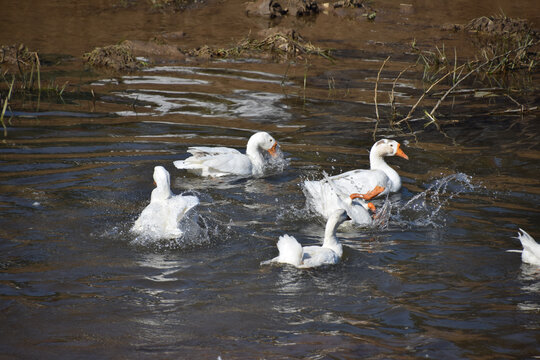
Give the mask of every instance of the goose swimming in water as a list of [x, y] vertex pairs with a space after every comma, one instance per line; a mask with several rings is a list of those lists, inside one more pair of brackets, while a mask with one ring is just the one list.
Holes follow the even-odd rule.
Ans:
[[372, 147], [370, 153], [370, 169], [359, 169], [350, 171], [321, 180], [317, 181], [305, 181], [303, 187], [309, 204], [315, 211], [326, 217], [336, 209], [331, 206], [327, 208], [321, 205], [328, 202], [328, 198], [342, 194], [358, 193], [363, 194], [367, 193], [378, 187], [386, 189], [375, 196], [379, 196], [399, 191], [401, 187], [401, 179], [398, 173], [385, 162], [384, 157], [389, 156], [398, 156], [408, 160], [408, 156], [402, 150], [399, 143], [394, 140], [383, 139], [376, 142]]
[[[151, 194], [150, 204], [143, 210], [131, 229], [132, 232], [154, 238], [176, 238], [182, 236], [184, 232], [180, 227], [180, 222], [188, 213], [192, 209], [199, 204], [199, 199], [195, 196], [174, 195], [170, 188], [170, 176], [168, 171], [162, 166], [155, 166], [153, 176], [156, 187]], [[192, 210], [190, 213], [196, 215]]]
[[277, 156], [276, 150], [278, 145], [277, 141], [270, 135], [265, 132], [258, 132], [251, 136], [246, 147], [246, 154], [242, 154], [236, 149], [224, 147], [189, 147], [187, 151], [193, 155], [184, 160], [175, 161], [174, 164], [178, 169], [185, 169], [193, 171], [202, 176], [210, 176], [217, 177], [229, 175], [248, 176], [259, 176], [263, 175], [267, 160], [264, 158], [263, 153], [267, 152], [273, 157]]
[[340, 208], [330, 216], [326, 224], [324, 238], [322, 246], [308, 246], [302, 247], [300, 243], [293, 237], [288, 235], [284, 235], [280, 237], [277, 245], [279, 252], [278, 256], [270, 260], [262, 262], [261, 265], [276, 263], [283, 263], [292, 265], [298, 268], [311, 268], [320, 266], [337, 264], [341, 259], [343, 252], [342, 246], [336, 236], [336, 228], [348, 218], [346, 211]]

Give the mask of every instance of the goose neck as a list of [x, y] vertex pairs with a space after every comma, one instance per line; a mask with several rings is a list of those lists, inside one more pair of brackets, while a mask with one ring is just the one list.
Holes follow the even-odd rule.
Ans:
[[262, 155], [259, 150], [258, 144], [254, 143], [250, 141], [247, 145], [246, 150], [246, 154], [249, 158], [250, 159], [253, 166], [253, 172], [256, 173], [261, 173], [263, 168], [264, 163], [264, 159]]
[[341, 223], [339, 217], [331, 216], [327, 222], [325, 230], [325, 234], [322, 246], [328, 248], [332, 249], [338, 256], [342, 256], [342, 246], [336, 236], [336, 230], [340, 223]]

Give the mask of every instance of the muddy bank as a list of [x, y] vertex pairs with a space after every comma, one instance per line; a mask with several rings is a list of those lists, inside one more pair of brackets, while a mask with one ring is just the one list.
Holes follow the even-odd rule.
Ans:
[[[330, 60], [330, 49], [326, 49], [316, 46], [299, 33], [298, 29], [293, 29], [274, 23], [272, 27], [259, 30], [245, 35], [234, 44], [200, 44], [192, 48], [186, 48], [184, 40], [189, 32], [180, 31], [157, 34], [148, 41], [132, 40], [127, 40], [117, 45], [110, 45], [96, 48], [83, 56], [86, 63], [96, 68], [106, 68], [116, 71], [132, 71], [140, 69], [148, 62], [155, 64], [167, 62], [183, 61], [187, 57], [203, 59], [222, 58], [255, 58], [280, 61], [290, 59], [302, 60], [305, 56], [317, 55]], [[244, 3], [245, 8], [237, 7], [238, 17], [244, 17], [257, 16], [272, 19], [278, 17], [315, 18], [322, 10], [325, 17], [331, 14], [337, 26], [340, 18], [348, 16], [364, 16], [369, 19], [374, 19], [376, 12], [373, 8], [358, 0], [341, 0], [333, 2], [325, 2], [321, 4], [314, 0], [279, 1], [275, 0], [258, 0], [258, 1]], [[155, 5], [160, 8], [177, 9], [177, 3], [188, 4], [184, 2], [168, 1], [158, 1]], [[203, 6], [204, 2], [198, 5]]]
[[[525, 71], [532, 80], [538, 75], [538, 52], [532, 35], [526, 44], [507, 36], [509, 29], [521, 29], [530, 34], [536, 34], [530, 22], [512, 24], [509, 17], [499, 24], [496, 17], [459, 18], [465, 25], [456, 32], [443, 31], [435, 22], [438, 12], [426, 20], [421, 17], [431, 8], [427, 5], [380, 2], [369, 3], [354, 1], [302, 2], [304, 11], [295, 10], [291, 2], [261, 1], [248, 3], [233, 1], [223, 3], [207, 2], [179, 11], [148, 12], [148, 8], [136, 3], [124, 9], [101, 9], [102, 14], [114, 14], [119, 18], [134, 11], [150, 17], [141, 22], [140, 27], [162, 20], [163, 28], [142, 31], [138, 36], [127, 36], [123, 33], [107, 32], [109, 42], [102, 42], [96, 47], [89, 47], [64, 63], [59, 62], [50, 68], [42, 68], [41, 75], [50, 72], [49, 88], [65, 96], [70, 91], [78, 90], [72, 97], [83, 95], [91, 99], [92, 109], [99, 98], [89, 84], [104, 71], [119, 76], [128, 72], [136, 72], [148, 66], [163, 64], [190, 64], [196, 66], [217, 60], [255, 60], [259, 64], [278, 64], [273, 70], [278, 74], [296, 73], [290, 78], [302, 87], [301, 98], [310, 92], [314, 98], [334, 97], [342, 89], [342, 96], [373, 105], [373, 87], [378, 87], [387, 94], [374, 101], [383, 105], [390, 96], [390, 114], [381, 111], [381, 119], [391, 118], [393, 125], [406, 125], [411, 118], [421, 124], [442, 125], [449, 110], [443, 106], [460, 90], [472, 91], [497, 84], [497, 90], [487, 92], [506, 106], [518, 103], [523, 112], [535, 108], [536, 104], [523, 97], [521, 92], [535, 92], [534, 81], [520, 81], [518, 76], [507, 74]], [[500, 29], [503, 47], [477, 47], [480, 32]], [[400, 76], [414, 83], [416, 94], [401, 96], [395, 88]], [[61, 66], [84, 74], [78, 78], [56, 77]], [[24, 61], [30, 67], [14, 69], [22, 79], [32, 77], [32, 62]], [[282, 10], [279, 16], [270, 11], [254, 14], [247, 10], [256, 4], [261, 8]], [[519, 89], [518, 93], [505, 98], [499, 89]], [[6, 59], [26, 56], [6, 49]], [[360, 71], [358, 79], [345, 74], [352, 69]], [[63, 99], [55, 99], [54, 108], [60, 108]], [[15, 91], [25, 87], [16, 82]], [[80, 93], [80, 83], [84, 83], [85, 91]], [[369, 21], [370, 11], [377, 14]], [[388, 62], [381, 68], [381, 63], [388, 57]], [[83, 60], [92, 66], [83, 67]], [[82, 76], [89, 78], [87, 82], [81, 81]], [[141, 19], [134, 16], [131, 23]], [[430, 115], [423, 118], [424, 110]], [[419, 105], [411, 109], [418, 100]]]
[[531, 23], [525, 19], [512, 18], [502, 15], [494, 15], [492, 16], [484, 16], [472, 19], [467, 24], [446, 24], [441, 27], [444, 30], [465, 31], [470, 33], [474, 33], [482, 35], [497, 36], [506, 36], [521, 37], [530, 36], [538, 40], [538, 32], [533, 27]]
[[255, 58], [269, 61], [302, 60], [311, 55], [319, 56], [331, 60], [331, 53], [330, 49], [323, 49], [314, 45], [293, 29], [270, 29], [261, 31], [254, 36], [247, 36], [230, 47], [211, 47], [207, 45], [203, 45], [196, 48], [182, 50], [180, 46], [149, 41], [126, 40], [119, 45], [111, 45], [94, 49], [83, 56], [86, 63], [95, 68], [104, 68], [121, 72], [139, 70], [151, 63], [156, 64], [185, 62], [188, 58], [192, 61], [198, 59], [206, 60], [215, 59]]

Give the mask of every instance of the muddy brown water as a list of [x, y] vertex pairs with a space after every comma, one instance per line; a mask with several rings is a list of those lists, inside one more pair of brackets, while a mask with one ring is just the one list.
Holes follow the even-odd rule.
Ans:
[[[185, 31], [185, 48], [206, 44], [225, 45], [272, 24], [266, 19], [244, 16], [242, 1], [212, 2], [181, 12], [148, 11], [147, 2], [99, 1], [22, 1], [3, 3], [0, 44], [22, 43], [43, 53], [44, 59], [64, 59], [43, 69], [44, 80], [70, 84], [62, 98], [43, 93], [38, 107], [35, 98], [18, 99], [13, 106], [14, 116], [0, 148], [0, 352], [3, 358], [177, 358], [193, 359], [278, 358], [420, 358], [454, 359], [533, 358], [540, 354], [540, 269], [521, 263], [519, 254], [505, 252], [521, 247], [515, 237], [519, 226], [540, 240], [538, 112], [521, 115], [500, 113], [515, 108], [507, 97], [457, 97], [442, 106], [446, 136], [420, 118], [412, 123], [416, 137], [389, 128], [387, 95], [398, 72], [417, 58], [407, 52], [412, 39], [425, 46], [442, 44], [468, 57], [470, 37], [438, 30], [439, 23], [464, 23], [473, 17], [500, 12], [540, 23], [537, 1], [413, 1], [405, 8], [392, 1], [373, 2], [378, 11], [375, 21], [321, 14], [314, 20], [283, 18], [281, 26], [293, 26], [319, 46], [336, 48], [336, 62], [311, 59], [310, 63], [270, 63], [257, 60], [163, 63], [134, 74], [112, 75], [84, 70], [79, 59], [83, 52], [126, 39], [146, 40], [162, 32]], [[305, 179], [367, 166], [375, 120], [373, 89], [379, 67], [388, 54], [392, 59], [381, 74], [379, 137], [397, 138], [411, 160], [389, 159], [402, 176], [404, 189], [390, 200], [391, 212], [387, 226], [366, 229], [342, 228], [338, 234], [345, 248], [341, 264], [308, 272], [285, 266], [260, 267], [259, 262], [275, 257], [277, 237], [288, 232], [306, 245], [319, 242], [325, 224], [307, 210], [300, 184]], [[195, 145], [231, 146], [242, 150], [251, 132], [265, 129], [278, 140], [289, 164], [283, 172], [259, 179], [203, 179], [175, 169], [171, 162], [186, 157], [186, 148]], [[207, 233], [196, 238], [137, 244], [128, 229], [148, 202], [152, 186], [152, 169], [161, 164], [171, 172], [174, 193], [197, 194], [201, 200], [199, 211]], [[405, 113], [422, 92], [421, 73], [406, 74], [396, 87], [399, 109]], [[532, 106], [538, 103], [535, 73], [520, 100]]]

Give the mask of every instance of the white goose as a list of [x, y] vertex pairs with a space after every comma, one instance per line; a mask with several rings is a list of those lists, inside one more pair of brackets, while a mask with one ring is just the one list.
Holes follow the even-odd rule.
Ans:
[[199, 199], [195, 196], [190, 196], [174, 195], [170, 188], [170, 176], [167, 170], [161, 166], [155, 166], [153, 176], [156, 187], [152, 192], [150, 203], [142, 212], [131, 229], [132, 232], [154, 238], [176, 238], [182, 236], [184, 232], [179, 226], [179, 222], [186, 214], [191, 209], [199, 204]]
[[224, 147], [189, 147], [187, 151], [193, 155], [184, 160], [175, 161], [174, 164], [178, 169], [186, 169], [191, 170], [202, 176], [209, 176], [218, 177], [228, 175], [251, 176], [259, 176], [263, 175], [265, 164], [265, 160], [262, 152], [266, 151], [275, 158], [276, 154], [277, 142], [272, 136], [265, 132], [258, 132], [251, 136], [246, 147], [246, 155], [242, 154], [236, 149]]
[[348, 219], [347, 213], [343, 210], [338, 210], [330, 216], [326, 224], [324, 240], [322, 246], [308, 246], [302, 247], [300, 243], [293, 237], [288, 235], [284, 235], [280, 237], [277, 245], [279, 251], [279, 255], [273, 259], [261, 262], [261, 266], [273, 263], [284, 263], [292, 265], [298, 268], [311, 268], [320, 266], [337, 264], [341, 259], [343, 252], [342, 246], [336, 236], [336, 229], [341, 223]]
[[333, 201], [326, 200], [332, 196], [328, 193], [343, 194], [359, 193], [364, 194], [370, 192], [378, 186], [386, 189], [377, 195], [385, 195], [390, 192], [397, 192], [401, 187], [401, 179], [398, 173], [385, 162], [384, 157], [389, 156], [398, 156], [408, 160], [408, 157], [402, 150], [399, 143], [393, 140], [383, 139], [376, 142], [372, 147], [370, 153], [370, 169], [359, 169], [350, 171], [318, 181], [304, 181], [304, 189], [308, 202], [314, 210], [326, 217], [334, 210]]
[[[353, 224], [363, 226], [371, 225], [374, 222], [373, 217], [370, 211], [375, 215], [376, 209], [373, 203], [365, 201], [371, 199], [376, 196], [385, 190], [381, 187], [377, 187], [370, 192], [366, 194], [359, 194], [355, 193], [350, 195], [345, 202], [344, 208], [346, 211]], [[355, 199], [361, 205], [358, 205], [353, 202]]]
[[[349, 197], [345, 197], [339, 188], [335, 187], [333, 182], [329, 177], [325, 183], [320, 182], [322, 185], [316, 197], [304, 187], [304, 191], [306, 195], [308, 206], [317, 213], [327, 219], [339, 209], [345, 210], [350, 218], [353, 224], [362, 226], [366, 226], [372, 224], [373, 220], [369, 211], [375, 212], [375, 207], [372, 203], [367, 202], [385, 191], [385, 187], [377, 186], [364, 194], [353, 193]], [[356, 203], [352, 201], [358, 199]]]
[[518, 237], [522, 245], [523, 250], [506, 250], [509, 252], [517, 252], [521, 253], [522, 262], [528, 263], [529, 264], [536, 265], [540, 266], [540, 245], [535, 241], [533, 237], [523, 230], [519, 228]]

